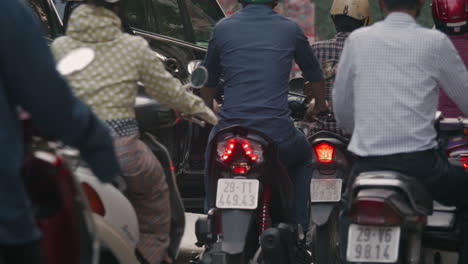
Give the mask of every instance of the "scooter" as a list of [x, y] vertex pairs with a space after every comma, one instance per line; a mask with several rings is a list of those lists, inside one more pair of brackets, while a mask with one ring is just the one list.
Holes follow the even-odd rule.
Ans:
[[[457, 216], [456, 208], [443, 206], [433, 201], [426, 189], [412, 178], [393, 171], [370, 171], [359, 174], [350, 190], [349, 217], [352, 223], [349, 228], [346, 255], [347, 261], [361, 263], [402, 263], [409, 264], [456, 263], [458, 256], [458, 249], [461, 244], [461, 231], [460, 222]], [[442, 149], [447, 149], [446, 142], [453, 137], [466, 137], [468, 125], [468, 119], [444, 118], [439, 116], [436, 120], [436, 127], [439, 133], [439, 144]], [[448, 148], [448, 154], [453, 165], [468, 168], [468, 152], [466, 143], [455, 148]]]

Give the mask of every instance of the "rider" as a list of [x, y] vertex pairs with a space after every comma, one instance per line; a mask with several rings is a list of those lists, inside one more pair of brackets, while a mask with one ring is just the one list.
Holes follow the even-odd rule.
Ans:
[[[466, 8], [466, 0], [440, 1], [432, 0], [432, 14], [436, 28], [447, 34], [464, 62], [466, 67], [468, 68], [468, 12]], [[439, 101], [439, 108], [443, 113], [445, 117], [456, 117], [463, 116], [463, 114], [443, 90], [440, 90]]]
[[111, 129], [113, 133], [115, 147], [129, 192], [129, 198], [136, 211], [140, 229], [140, 239], [137, 249], [147, 263], [159, 263], [175, 256], [167, 256], [167, 248], [169, 244], [170, 214], [169, 192], [163, 169], [154, 154], [139, 138], [139, 133], [134, 110], [134, 104], [138, 89], [137, 82], [141, 80], [147, 93], [157, 99], [158, 102], [165, 104], [181, 112], [197, 116], [212, 124], [217, 124], [217, 119], [213, 112], [205, 105], [202, 99], [186, 91], [178, 80], [174, 78], [165, 69], [163, 64], [144, 39], [126, 34], [121, 31], [120, 9], [122, 0], [86, 0], [84, 4], [77, 7], [72, 13], [68, 22], [66, 36], [56, 39], [53, 43], [52, 48], [58, 60], [74, 49], [85, 47], [93, 49], [96, 54], [95, 60], [83, 71], [67, 78], [77, 96], [84, 100]]
[[0, 10], [9, 10], [0, 17], [0, 24], [9, 26], [3, 29], [0, 44], [0, 68], [2, 73], [0, 77], [0, 145], [2, 149], [0, 157], [0, 263], [44, 263], [40, 248], [40, 233], [35, 226], [30, 203], [27, 197], [20, 171], [23, 159], [21, 133], [17, 116], [17, 107], [19, 106], [31, 114], [37, 127], [48, 136], [62, 140], [65, 144], [78, 148], [83, 158], [101, 181], [110, 182], [119, 171], [119, 167], [108, 130], [91, 111], [91, 110], [74, 96], [66, 83], [57, 72], [54, 60], [41, 33], [43, 31], [28, 8], [19, 1], [0, 1]]
[[[204, 63], [210, 74], [210, 78], [206, 86], [200, 92], [207, 105], [212, 105], [213, 99], [216, 94], [216, 87], [222, 74], [224, 81], [224, 103], [219, 113], [220, 123], [211, 131], [210, 139], [221, 129], [234, 125], [240, 125], [263, 132], [278, 144], [280, 160], [287, 167], [288, 172], [296, 186], [295, 211], [294, 219], [305, 227], [308, 225], [308, 209], [309, 185], [311, 174], [311, 150], [306, 138], [295, 127], [289, 116], [287, 98], [289, 74], [292, 66], [292, 59], [296, 60], [306, 78], [310, 82], [316, 98], [315, 112], [325, 111], [327, 109], [324, 97], [325, 88], [320, 65], [311, 50], [307, 39], [299, 25], [295, 22], [273, 11], [278, 2], [274, 0], [241, 0], [244, 8], [230, 17], [222, 20], [215, 27]], [[210, 200], [212, 191], [208, 185], [208, 177], [205, 173], [205, 184], [207, 195], [205, 210], [214, 207], [214, 202]], [[205, 159], [209, 161], [209, 152], [207, 147]]]
[[[435, 200], [447, 205], [453, 205], [463, 208], [468, 208], [468, 198], [465, 193], [468, 188], [468, 177], [463, 168], [451, 166], [442, 150], [437, 149], [436, 132], [434, 125], [434, 119], [437, 108], [439, 84], [464, 113], [468, 115], [468, 72], [449, 39], [441, 32], [424, 28], [418, 25], [415, 20], [424, 4], [424, 0], [382, 0], [383, 9], [389, 13], [385, 20], [368, 27], [354, 31], [346, 41], [340, 61], [333, 91], [334, 110], [339, 126], [353, 134], [348, 149], [358, 156], [353, 169], [354, 176], [364, 171], [379, 170], [389, 170], [396, 171], [415, 178], [424, 184]], [[467, 263], [468, 243], [468, 219], [464, 219], [464, 249], [460, 263]], [[346, 237], [348, 232], [341, 232]]]
[[336, 121], [332, 112], [332, 91], [339, 60], [345, 41], [351, 32], [361, 27], [369, 25], [372, 21], [369, 4], [368, 0], [334, 0], [330, 12], [334, 24], [337, 32], [334, 38], [327, 40], [315, 42], [311, 46], [316, 57], [320, 61], [326, 82], [326, 98], [330, 109], [330, 113], [317, 115], [317, 122], [312, 122], [312, 132], [315, 133], [321, 130], [326, 130], [338, 133], [344, 135], [343, 131], [336, 126]]

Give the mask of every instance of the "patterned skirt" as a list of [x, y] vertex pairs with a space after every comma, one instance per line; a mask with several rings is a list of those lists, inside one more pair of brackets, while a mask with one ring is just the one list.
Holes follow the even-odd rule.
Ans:
[[169, 234], [171, 214], [169, 196], [169, 191], [161, 164], [152, 152], [143, 142], [138, 139], [138, 135], [124, 137], [115, 137], [114, 140], [115, 149], [121, 165], [124, 179], [127, 185], [128, 198], [134, 207], [138, 218], [140, 233], [140, 238], [137, 248], [145, 260], [151, 264], [158, 264], [165, 260], [170, 240]]

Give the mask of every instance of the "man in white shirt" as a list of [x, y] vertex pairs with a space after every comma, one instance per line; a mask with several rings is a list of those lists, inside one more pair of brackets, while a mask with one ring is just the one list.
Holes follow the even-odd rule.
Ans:
[[[359, 157], [353, 171], [353, 175], [369, 170], [393, 170], [416, 178], [425, 185], [434, 198], [444, 204], [468, 208], [468, 177], [463, 169], [452, 167], [443, 152], [437, 149], [436, 132], [433, 123], [438, 104], [439, 87], [444, 87], [445, 91], [464, 113], [468, 115], [468, 72], [450, 40], [441, 32], [424, 28], [418, 25], [415, 20], [425, 0], [380, 0], [381, 5], [389, 14], [385, 20], [368, 27], [354, 31], [346, 41], [339, 65], [333, 91], [334, 111], [339, 126], [353, 135], [348, 149]], [[464, 252], [468, 252], [468, 217], [464, 217], [465, 235]], [[459, 263], [468, 263], [467, 258]]]

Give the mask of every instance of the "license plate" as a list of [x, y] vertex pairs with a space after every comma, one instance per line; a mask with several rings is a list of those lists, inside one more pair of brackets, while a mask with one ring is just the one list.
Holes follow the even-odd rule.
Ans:
[[380, 227], [351, 224], [349, 230], [348, 236], [347, 259], [348, 261], [365, 263], [369, 262], [376, 263], [393, 263], [397, 261], [398, 257], [400, 237], [400, 227]]
[[216, 207], [226, 209], [256, 209], [257, 207], [259, 191], [259, 181], [254, 179], [219, 179], [218, 181], [216, 197]]
[[311, 203], [318, 202], [337, 202], [341, 200], [342, 180], [340, 179], [312, 179], [310, 187], [311, 197]]

